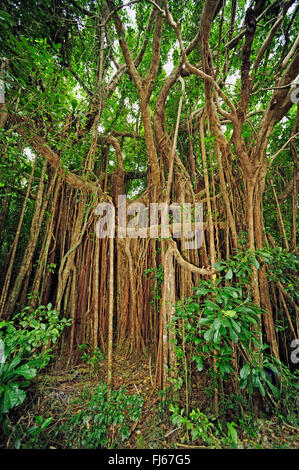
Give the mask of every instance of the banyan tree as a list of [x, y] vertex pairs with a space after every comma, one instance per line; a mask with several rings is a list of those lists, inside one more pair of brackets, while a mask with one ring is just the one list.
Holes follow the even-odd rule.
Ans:
[[[6, 0], [1, 7], [1, 75], [2, 97], [0, 107], [1, 148], [1, 283], [0, 316], [6, 319], [27, 305], [33, 308], [51, 303], [61, 316], [72, 320], [59, 345], [57, 357], [64, 366], [75, 364], [80, 360], [79, 344], [88, 344], [108, 354], [108, 382], [111, 378], [114, 350], [118, 348], [130, 356], [149, 355], [158, 386], [165, 388], [176, 366], [176, 330], [171, 327], [178, 300], [187, 298], [203, 280], [233, 282], [232, 276], [217, 271], [217, 263], [229, 260], [237, 254], [252, 255], [250, 281], [246, 288], [252, 302], [264, 312], [257, 326], [275, 358], [285, 360], [289, 353], [289, 341], [298, 337], [298, 306], [281, 279], [271, 279], [257, 252], [265, 247], [281, 246], [291, 252], [296, 252], [297, 163], [298, 87], [296, 80], [299, 68], [298, 6], [294, 0], [255, 1], [217, 0], [194, 1], [140, 0], [124, 3], [120, 0], [66, 0], [22, 1]], [[201, 245], [190, 249], [187, 236], [175, 237], [175, 215], [169, 216], [169, 232], [161, 232], [163, 207], [179, 207], [178, 217], [188, 208], [202, 207]], [[150, 223], [149, 214], [154, 203], [159, 208], [155, 228]], [[281, 332], [275, 324], [285, 318], [288, 327]], [[99, 227], [106, 232], [106, 237], [98, 237]], [[104, 228], [103, 218], [111, 215]], [[190, 217], [191, 230], [196, 222]], [[146, 221], [140, 233], [141, 219]]]

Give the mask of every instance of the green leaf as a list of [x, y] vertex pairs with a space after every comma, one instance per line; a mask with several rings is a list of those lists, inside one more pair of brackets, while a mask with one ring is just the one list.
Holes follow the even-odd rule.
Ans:
[[43, 420], [42, 416], [38, 415], [40, 416], [36, 416], [35, 419], [37, 424], [40, 425], [42, 424]]
[[201, 318], [198, 320], [198, 324], [200, 325], [203, 325], [211, 323], [211, 318]]
[[197, 288], [196, 291], [196, 296], [199, 297], [203, 295], [206, 295], [207, 291], [205, 288]]
[[278, 399], [280, 398], [280, 392], [278, 388], [274, 385], [267, 379], [266, 378], [266, 382], [270, 388], [275, 398]]
[[211, 311], [218, 311], [220, 309], [218, 305], [214, 302], [210, 300], [205, 300], [204, 302], [205, 308], [206, 310]]
[[16, 437], [14, 441], [14, 448], [16, 449], [20, 449], [21, 443], [21, 439], [18, 437]]
[[231, 280], [233, 276], [233, 272], [231, 268], [230, 268], [227, 273], [225, 277], [226, 280]]
[[266, 362], [265, 364], [264, 362], [265, 367], [267, 367], [273, 371], [275, 375], [276, 373], [278, 376], [279, 372], [275, 365], [271, 363]]
[[260, 264], [256, 258], [255, 257], [254, 255], [252, 258], [252, 262], [255, 268], [258, 269], [259, 269], [260, 265]]
[[238, 342], [238, 336], [235, 331], [231, 328], [229, 328], [230, 336], [233, 342], [236, 343]]
[[232, 310], [223, 310], [223, 314], [226, 316], [230, 317], [231, 318], [235, 316], [236, 315], [236, 311]]
[[28, 364], [24, 364], [15, 370], [14, 373], [16, 375], [20, 375], [27, 379], [31, 379], [35, 377], [37, 372], [36, 369], [32, 368], [30, 368]]
[[3, 10], [0, 10], [0, 19], [7, 22], [11, 25], [15, 24], [14, 23], [12, 19], [12, 16], [7, 12]]
[[232, 326], [236, 332], [236, 333], [240, 333], [241, 331], [241, 329], [239, 325], [236, 321], [231, 318], [230, 320], [232, 325]]
[[28, 435], [37, 436], [39, 435], [41, 431], [40, 426], [35, 426], [31, 427], [31, 428], [27, 430], [27, 433]]
[[217, 272], [220, 272], [225, 269], [225, 264], [223, 263], [217, 262], [213, 264], [212, 267], [215, 268]]
[[260, 380], [257, 376], [256, 381], [256, 383], [259, 389], [262, 396], [264, 397], [265, 395], [265, 390], [261, 382], [260, 381]]
[[239, 294], [238, 293], [235, 289], [231, 291], [231, 296], [235, 299], [239, 297]]
[[229, 327], [230, 326], [230, 322], [229, 317], [228, 319], [225, 315], [222, 320], [222, 324], [223, 328]]
[[213, 340], [214, 343], [218, 343], [219, 342], [221, 338], [221, 334], [219, 329], [217, 330], [216, 330], [214, 335]]
[[233, 425], [235, 423], [227, 423], [227, 425], [229, 432], [231, 438], [234, 444], [237, 445], [238, 441], [237, 431], [236, 430]]
[[53, 418], [54, 417], [50, 417], [46, 419], [41, 426], [42, 431], [44, 429], [52, 422]]
[[257, 322], [257, 320], [253, 318], [248, 315], [246, 318], [246, 320], [252, 324], [254, 324], [254, 326]]
[[221, 320], [218, 318], [216, 318], [213, 323], [213, 325], [214, 329], [218, 331], [220, 329], [221, 325]]
[[242, 305], [239, 308], [238, 306], [238, 310], [241, 312], [245, 313], [249, 313], [254, 314], [254, 310], [252, 308]]
[[197, 367], [197, 369], [199, 372], [203, 370], [203, 360], [201, 356], [193, 356], [192, 360], [193, 359], [196, 363]]
[[209, 342], [211, 341], [214, 335], [214, 330], [215, 329], [211, 328], [206, 332], [205, 331], [204, 338], [205, 340]]
[[19, 354], [20, 355], [16, 355], [11, 361], [12, 362], [9, 362], [8, 366], [8, 370], [9, 372], [16, 368], [21, 361], [22, 360], [22, 356]]
[[250, 363], [248, 363], [244, 365], [240, 372], [240, 375], [241, 379], [245, 380], [249, 375], [250, 374], [251, 366], [250, 368]]
[[1, 411], [5, 414], [12, 408], [21, 404], [22, 404], [26, 397], [26, 393], [22, 390], [19, 388], [18, 384], [9, 384], [4, 387], [4, 394], [0, 402], [0, 411]]
[[240, 384], [239, 382], [240, 386], [240, 389], [244, 389], [247, 385], [247, 379], [240, 379]]

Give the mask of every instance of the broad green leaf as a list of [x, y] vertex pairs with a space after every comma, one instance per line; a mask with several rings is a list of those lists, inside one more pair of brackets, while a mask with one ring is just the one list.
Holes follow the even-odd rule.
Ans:
[[227, 424], [227, 425], [229, 432], [231, 438], [234, 444], [237, 445], [238, 441], [238, 437], [237, 432], [233, 425], [234, 424], [228, 423]]
[[41, 415], [39, 415], [35, 417], [36, 423], [39, 425], [41, 425], [43, 421], [43, 419]]
[[16, 369], [14, 372], [15, 375], [20, 375], [27, 379], [31, 379], [35, 377], [37, 372], [36, 369], [30, 367], [29, 365], [25, 364]]
[[204, 302], [205, 308], [206, 310], [211, 311], [218, 311], [220, 309], [218, 305], [214, 302], [210, 300], [205, 300]]
[[222, 326], [225, 327], [229, 327], [230, 325], [230, 323], [229, 318], [225, 317], [222, 319]]
[[248, 364], [245, 364], [242, 368], [240, 372], [240, 376], [243, 380], [247, 378], [249, 376], [251, 368], [250, 365], [250, 363], [246, 363]]
[[215, 268], [217, 272], [220, 272], [225, 269], [225, 264], [223, 263], [217, 262], [215, 263], [211, 266]]
[[206, 332], [205, 331], [204, 338], [205, 340], [209, 342], [211, 341], [214, 335], [214, 330], [215, 329], [211, 328]]
[[41, 426], [42, 431], [44, 429], [52, 422], [53, 418], [54, 417], [50, 417], [46, 419]]
[[11, 15], [7, 12], [3, 10], [0, 10], [0, 19], [7, 22], [11, 25], [15, 24], [14, 23]]
[[193, 356], [192, 360], [193, 359], [196, 363], [197, 367], [197, 369], [199, 372], [203, 370], [203, 360], [201, 356]]
[[224, 279], [231, 280], [233, 276], [233, 272], [231, 268], [230, 267], [225, 277], [226, 278]]
[[253, 256], [252, 259], [253, 264], [256, 269], [259, 269], [260, 265], [260, 264], [257, 259]]
[[233, 342], [236, 343], [238, 342], [238, 336], [234, 330], [232, 329], [234, 328], [229, 328], [230, 336]]
[[214, 343], [218, 343], [219, 342], [221, 338], [221, 334], [219, 329], [218, 328], [215, 332], [213, 339], [213, 340]]
[[254, 314], [254, 310], [252, 308], [242, 305], [238, 307], [238, 310], [243, 313], [247, 313]]
[[213, 326], [215, 330], [219, 330], [221, 326], [221, 320], [218, 318], [216, 318], [213, 323]]
[[19, 388], [18, 384], [9, 384], [4, 387], [4, 392], [3, 396], [0, 401], [0, 410], [5, 414], [12, 408], [21, 404], [22, 404], [26, 397], [26, 393], [22, 390]]
[[257, 324], [257, 320], [253, 318], [248, 315], [246, 318], [246, 320], [250, 322], [252, 324]]
[[241, 389], [244, 389], [247, 385], [247, 379], [240, 379], [240, 380], [239, 384]]
[[280, 392], [278, 388], [274, 385], [267, 379], [266, 378], [266, 382], [270, 388], [275, 398], [278, 399], [280, 398]]
[[241, 331], [241, 329], [238, 323], [234, 320], [233, 319], [233, 318], [230, 319], [232, 326], [236, 332], [236, 333], [240, 333]]
[[265, 366], [266, 367], [267, 367], [273, 371], [274, 373], [278, 375], [279, 373], [279, 372], [275, 365], [271, 363], [268, 363], [268, 362], [264, 364]]
[[258, 377], [256, 380], [256, 382], [258, 385], [258, 387], [262, 396], [264, 397], [266, 393], [265, 394], [265, 390], [262, 384], [259, 379]]
[[204, 295], [206, 295], [207, 291], [206, 289], [202, 288], [196, 288], [196, 294], [198, 297]]
[[209, 318], [201, 318], [198, 320], [198, 324], [201, 325], [203, 325], [211, 323], [211, 319]]
[[236, 311], [232, 310], [224, 310], [222, 311], [224, 315], [231, 318], [235, 316], [236, 315]]

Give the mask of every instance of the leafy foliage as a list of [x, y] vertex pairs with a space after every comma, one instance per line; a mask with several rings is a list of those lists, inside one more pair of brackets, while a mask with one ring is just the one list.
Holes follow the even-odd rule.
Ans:
[[82, 355], [82, 360], [90, 366], [91, 374], [99, 369], [100, 362], [104, 360], [104, 355], [100, 350], [99, 348], [94, 349], [96, 350], [91, 350], [90, 346], [86, 344], [79, 345], [79, 347], [80, 351], [84, 351]]
[[174, 425], [184, 429], [186, 433], [185, 437], [189, 442], [189, 432], [191, 435], [191, 441], [196, 441], [200, 440], [209, 446], [214, 448], [227, 447], [237, 447], [238, 441], [238, 437], [236, 429], [237, 426], [235, 422], [230, 422], [226, 423], [227, 428], [227, 432], [224, 431], [222, 425], [216, 421], [216, 418], [210, 418], [205, 414], [198, 409], [200, 408], [194, 409], [190, 412], [188, 417], [183, 414], [185, 410], [171, 404], [170, 406], [170, 410], [172, 414], [171, 420]]
[[283, 286], [285, 290], [290, 296], [292, 300], [296, 301], [299, 297], [299, 282], [297, 274], [299, 265], [299, 260], [295, 253], [284, 250], [280, 247], [275, 248], [277, 249], [270, 248], [266, 250], [261, 250], [256, 252], [258, 256], [260, 256], [264, 263], [268, 264], [268, 278], [272, 281], [276, 282], [279, 281]]
[[[0, 10], [0, 39], [2, 48], [1, 79], [5, 84], [5, 105], [1, 110], [1, 156], [0, 160], [1, 246], [0, 269], [2, 282], [14, 241], [15, 226], [21, 212], [32, 166], [34, 144], [40, 140], [59, 157], [60, 177], [68, 170], [103, 189], [111, 196], [119, 164], [114, 148], [106, 148], [105, 136], [117, 135], [121, 146], [124, 168], [124, 191], [133, 198], [151, 190], [150, 179], [152, 169], [146, 145], [145, 127], [141, 117], [140, 96], [127, 68], [124, 74], [124, 59], [113, 20], [103, 3], [92, 0], [25, 0], [21, 2], [7, 0]], [[219, 120], [218, 130], [222, 129], [228, 145], [220, 145], [224, 168], [224, 187], [219, 184], [220, 167], [214, 150], [217, 139], [206, 120], [204, 142], [208, 159], [208, 177], [214, 185], [212, 214], [215, 221], [226, 223], [229, 215], [221, 197], [226, 187], [241, 249], [228, 259], [231, 235], [217, 224], [216, 243], [222, 257], [213, 265], [222, 278], [216, 281], [202, 281], [191, 298], [178, 302], [175, 320], [177, 339], [176, 350], [178, 363], [183, 362], [184, 373], [171, 380], [177, 391], [192, 378], [193, 366], [200, 372], [205, 371], [221, 385], [230, 378], [239, 379], [244, 395], [258, 390], [262, 396], [274, 401], [283, 400], [286, 409], [295, 396], [294, 375], [265, 354], [262, 318], [266, 313], [251, 302], [250, 289], [253, 269], [264, 268], [274, 291], [281, 285], [286, 295], [291, 319], [295, 318], [298, 299], [298, 260], [295, 254], [281, 248], [267, 248], [253, 252], [246, 249], [249, 234], [246, 219], [247, 190], [240, 156], [234, 142], [233, 122], [227, 116], [230, 107], [222, 99], [215, 101]], [[249, 2], [229, 0], [218, 4], [206, 44], [213, 76], [222, 91], [236, 106], [242, 130], [242, 148], [253, 163], [259, 126], [267, 116], [266, 109], [273, 109], [275, 126], [266, 133], [270, 141], [260, 142], [265, 154], [258, 155], [258, 172], [261, 161], [265, 162], [265, 183], [262, 169], [256, 190], [263, 192], [261, 225], [279, 245], [284, 240], [277, 222], [277, 206], [267, 182], [272, 178], [279, 198], [292, 178], [296, 168], [289, 139], [296, 120], [296, 104], [285, 98], [287, 112], [277, 119], [275, 104], [279, 94], [291, 89], [290, 82], [279, 87], [279, 80], [287, 75], [294, 56], [283, 63], [296, 42], [299, 19], [295, 2], [252, 2], [258, 23], [248, 58], [244, 46], [244, 14]], [[37, 372], [48, 364], [51, 356], [50, 344], [55, 342], [68, 322], [60, 320], [51, 307], [40, 307], [33, 313], [28, 309], [12, 320], [0, 323], [0, 337], [5, 343], [5, 361], [0, 364], [0, 419], [25, 400], [26, 388]], [[200, 76], [190, 74], [184, 66], [185, 93], [178, 136], [174, 174], [173, 195], [185, 197], [199, 192], [205, 186], [199, 125], [202, 110], [207, 110], [207, 84]], [[167, 158], [160, 151], [167, 141], [157, 136], [154, 129], [161, 117], [161, 132], [173, 137], [181, 88], [175, 80], [168, 90], [165, 86], [172, 69], [180, 63], [181, 56], [175, 32], [164, 17], [157, 76], [153, 80], [153, 90], [148, 106], [153, 140], [157, 146], [162, 182], [167, 182]], [[127, 3], [116, 0], [117, 14], [124, 24], [124, 36], [134, 62], [142, 49], [143, 57], [136, 66], [142, 80], [150, 70], [156, 29], [151, 24], [147, 27], [153, 5], [145, 1]], [[197, 39], [204, 2], [168, 0], [169, 10], [175, 22], [180, 23], [182, 39], [190, 63], [204, 67], [198, 43], [189, 55], [190, 45]], [[48, 247], [54, 257], [44, 261], [43, 274], [48, 291], [55, 296], [61, 261], [69, 249], [73, 227], [71, 219], [77, 212], [75, 208], [53, 226], [55, 242]], [[158, 339], [155, 323], [160, 310], [164, 275], [159, 248], [147, 265], [146, 276], [153, 281], [151, 305], [153, 314], [144, 327], [145, 342]], [[16, 278], [28, 241], [41, 169], [40, 146], [36, 146], [37, 162], [12, 272], [12, 280]], [[277, 340], [286, 364], [291, 329], [280, 304], [271, 295]], [[98, 371], [102, 356], [101, 350], [82, 344], [83, 360], [91, 366], [91, 372]], [[210, 421], [197, 409], [187, 418], [194, 433], [201, 433], [195, 423], [200, 422], [206, 439], [210, 434]], [[287, 239], [293, 228], [291, 194], [280, 202]], [[86, 434], [77, 445], [105, 445], [109, 426], [120, 426], [107, 418], [99, 435], [89, 442]], [[41, 229], [31, 268], [36, 269], [46, 231]], [[78, 430], [80, 419], [86, 429], [97, 425], [82, 415], [74, 425]], [[271, 381], [265, 371], [269, 369], [280, 376], [279, 386]], [[227, 423], [228, 437], [236, 444], [235, 425]], [[63, 181], [60, 199], [68, 198], [69, 190]], [[78, 302], [73, 310], [79, 325], [85, 324], [77, 310]], [[244, 80], [247, 65], [251, 68], [248, 89]], [[281, 14], [282, 20], [277, 31], [272, 36], [273, 27]], [[27, 273], [28, 291], [34, 275], [34, 270]], [[254, 62], [262, 50], [261, 62], [255, 71]], [[65, 291], [76, 292], [76, 286], [69, 283]], [[189, 177], [191, 182], [189, 194], [184, 193]], [[93, 327], [87, 326], [78, 337], [82, 337]], [[44, 182], [50, 182], [50, 164]], [[165, 109], [158, 100], [162, 90]], [[99, 133], [97, 142], [93, 138], [94, 128]], [[66, 228], [63, 237], [59, 237], [61, 226]], [[94, 149], [94, 162], [87, 160]], [[82, 200], [78, 190], [75, 203]], [[217, 97], [217, 89], [213, 87], [213, 99]], [[82, 253], [95, 253], [87, 247]], [[72, 301], [64, 295], [65, 305]], [[146, 311], [144, 303], [137, 312]], [[251, 351], [255, 348], [259, 351], [257, 357]], [[51, 218], [48, 205], [47, 223]], [[26, 133], [28, 121], [32, 130]], [[94, 295], [90, 289], [88, 302]], [[43, 426], [38, 417], [37, 428]], [[78, 277], [73, 273], [71, 283]], [[179, 275], [176, 279], [179, 293]], [[38, 437], [38, 428], [32, 433]]]
[[35, 377], [38, 371], [46, 367], [50, 360], [51, 356], [51, 343], [55, 343], [60, 335], [63, 329], [70, 324], [70, 320], [63, 319], [59, 319], [57, 312], [52, 309], [52, 304], [45, 306], [39, 306], [34, 312], [30, 311], [30, 307], [25, 307], [22, 312], [14, 316], [13, 320], [0, 322], [0, 338], [4, 345], [4, 353], [0, 362], [0, 421], [2, 421], [9, 411], [13, 408], [23, 403], [26, 397], [26, 392], [23, 390], [29, 385], [29, 381]]
[[108, 447], [113, 448], [117, 441], [122, 442], [128, 438], [130, 434], [130, 424], [140, 419], [143, 402], [141, 395], [128, 395], [124, 386], [117, 390], [112, 390], [109, 392], [105, 383], [100, 383], [84, 409], [80, 410], [73, 416], [69, 416], [68, 421], [55, 431], [65, 436], [67, 447], [95, 449]]
[[229, 374], [234, 372], [232, 364], [232, 343], [236, 343], [240, 342], [246, 350], [249, 350], [249, 344], [251, 341], [258, 346], [260, 345], [260, 339], [256, 329], [252, 328], [259, 323], [262, 310], [251, 303], [249, 297], [244, 298], [241, 287], [226, 286], [221, 288], [220, 284], [222, 279], [218, 279], [215, 286], [212, 280], [202, 281], [199, 286], [195, 288], [195, 292], [194, 296], [189, 298], [183, 303], [179, 303], [176, 313], [176, 319], [183, 318], [186, 333], [185, 340], [192, 348], [192, 358], [196, 363], [198, 372], [204, 368], [204, 359], [210, 357], [216, 350], [216, 367], [221, 377], [227, 378]]

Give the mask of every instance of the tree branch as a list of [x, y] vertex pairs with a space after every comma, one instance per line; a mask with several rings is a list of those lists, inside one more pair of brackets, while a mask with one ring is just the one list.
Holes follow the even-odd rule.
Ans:
[[43, 138], [36, 134], [32, 125], [26, 118], [22, 118], [18, 116], [12, 116], [12, 120], [20, 124], [16, 129], [16, 132], [23, 136], [27, 141], [38, 153], [44, 157], [53, 168], [57, 169], [59, 175], [66, 183], [75, 188], [80, 189], [84, 191], [91, 191], [96, 192], [100, 190], [99, 186], [98, 188], [95, 183], [89, 182], [77, 175], [62, 167], [61, 161], [59, 156], [50, 148]]

